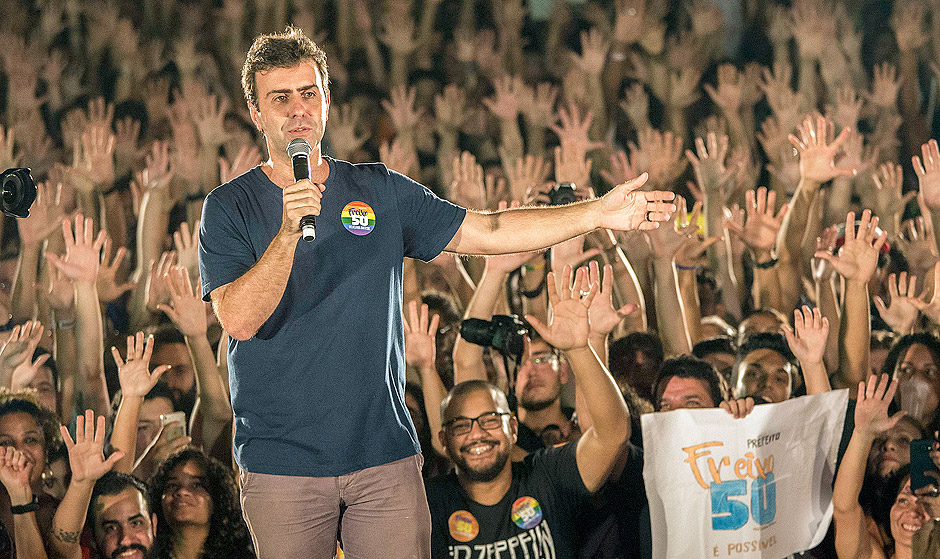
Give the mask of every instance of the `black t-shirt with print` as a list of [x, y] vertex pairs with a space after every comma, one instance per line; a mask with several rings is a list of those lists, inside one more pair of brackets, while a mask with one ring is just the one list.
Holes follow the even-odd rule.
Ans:
[[487, 506], [472, 501], [461, 486], [454, 472], [427, 481], [426, 488], [432, 520], [432, 559], [454, 559], [548, 557], [564, 559], [577, 557], [576, 515], [591, 495], [583, 482], [576, 466], [576, 442], [534, 452], [521, 461], [512, 464], [512, 480], [509, 490], [497, 505]]

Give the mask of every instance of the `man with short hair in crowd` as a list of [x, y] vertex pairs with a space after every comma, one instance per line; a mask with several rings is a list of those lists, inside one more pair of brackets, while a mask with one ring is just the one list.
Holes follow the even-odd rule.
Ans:
[[[482, 553], [504, 553], [517, 556], [575, 557], [577, 550], [576, 516], [590, 495], [599, 490], [607, 480], [615, 464], [622, 458], [630, 435], [629, 413], [615, 381], [588, 343], [588, 306], [600, 287], [595, 283], [586, 294], [570, 287], [570, 267], [564, 284], [556, 288], [554, 273], [548, 275], [549, 296], [554, 313], [548, 326], [532, 316], [526, 318], [546, 342], [564, 351], [586, 403], [593, 424], [578, 441], [535, 452], [521, 462], [512, 463], [509, 458], [518, 433], [518, 420], [512, 415], [505, 394], [483, 380], [469, 380], [454, 387], [441, 404], [442, 422], [441, 441], [457, 470], [429, 481], [426, 486], [432, 518], [432, 558], [472, 557]], [[573, 285], [580, 286], [587, 269], [579, 269]]]
[[574, 410], [562, 407], [562, 388], [568, 383], [570, 367], [558, 350], [536, 335], [528, 343], [526, 358], [519, 366], [516, 376], [515, 393], [517, 400], [519, 428], [517, 445], [528, 452], [533, 452], [541, 448], [548, 447], [575, 439], [580, 435], [577, 425], [571, 419]]

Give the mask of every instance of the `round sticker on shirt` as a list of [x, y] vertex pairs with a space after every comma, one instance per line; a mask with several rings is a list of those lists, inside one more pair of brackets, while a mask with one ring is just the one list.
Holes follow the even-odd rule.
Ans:
[[353, 201], [346, 205], [342, 211], [341, 216], [341, 220], [345, 228], [350, 232], [358, 236], [363, 236], [368, 234], [373, 230], [376, 220], [374, 210], [367, 204], [360, 201]]
[[516, 500], [512, 505], [511, 514], [512, 521], [521, 529], [527, 530], [538, 525], [542, 518], [542, 513], [540, 505], [536, 499], [527, 495]]
[[479, 524], [475, 517], [470, 512], [463, 510], [458, 510], [451, 515], [449, 519], [449, 530], [451, 537], [460, 542], [465, 543], [474, 539], [479, 534]]

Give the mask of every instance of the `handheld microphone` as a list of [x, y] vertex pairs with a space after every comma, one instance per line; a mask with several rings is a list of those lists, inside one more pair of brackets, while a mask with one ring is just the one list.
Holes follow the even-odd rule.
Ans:
[[[311, 147], [307, 141], [301, 138], [296, 138], [290, 142], [287, 148], [287, 153], [291, 159], [294, 178], [297, 181], [310, 178], [310, 168], [309, 155], [311, 151]], [[316, 235], [315, 227], [316, 220], [314, 215], [305, 215], [300, 222], [303, 240], [310, 243], [315, 239]]]

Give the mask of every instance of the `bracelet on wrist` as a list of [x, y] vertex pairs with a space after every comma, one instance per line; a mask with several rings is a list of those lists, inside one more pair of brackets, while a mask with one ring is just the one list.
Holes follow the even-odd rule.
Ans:
[[11, 513], [14, 515], [20, 514], [24, 514], [38, 511], [39, 505], [37, 496], [33, 496], [32, 502], [26, 504], [20, 505], [16, 505], [11, 507]]
[[774, 257], [764, 262], [754, 262], [755, 268], [762, 269], [769, 269], [774, 267], [778, 262], [778, 258]]
[[695, 266], [688, 266], [680, 265], [679, 263], [675, 263], [675, 268], [679, 270], [692, 271], [697, 271], [699, 267]]
[[74, 327], [76, 322], [77, 321], [73, 318], [69, 319], [65, 319], [57, 321], [56, 324], [57, 329], [68, 329]]

